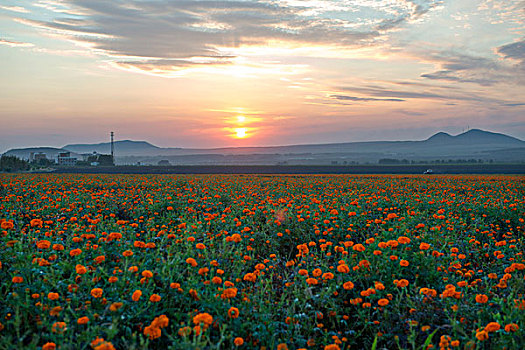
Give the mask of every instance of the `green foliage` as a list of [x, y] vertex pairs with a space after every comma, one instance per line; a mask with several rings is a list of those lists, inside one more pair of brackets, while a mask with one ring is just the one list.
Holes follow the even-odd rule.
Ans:
[[[418, 349], [450, 347], [486, 349], [499, 348], [518, 349], [525, 339], [524, 220], [524, 184], [518, 177], [332, 176], [205, 176], [51, 175], [3, 175], [0, 196], [0, 280], [0, 349], [40, 349], [49, 341], [64, 349], [96, 349], [97, 336], [118, 349], [227, 349], [276, 348], [283, 343], [289, 348], [340, 349]], [[170, 323], [157, 328], [159, 337], [148, 338], [148, 330], [162, 314]], [[195, 317], [207, 313], [213, 318], [209, 326], [195, 321]], [[482, 331], [495, 321], [501, 329], [489, 331], [484, 341]], [[476, 302], [476, 295], [486, 295], [487, 303]], [[143, 293], [136, 301], [131, 297], [137, 289]], [[231, 317], [230, 308], [238, 308], [238, 317]], [[235, 346], [234, 339], [241, 337], [244, 345]], [[85, 316], [89, 320], [85, 325], [78, 322]], [[62, 321], [66, 328], [57, 328]]]
[[29, 164], [28, 162], [17, 157], [13, 156], [2, 155], [0, 158], [0, 172], [14, 172], [25, 171], [29, 170]]

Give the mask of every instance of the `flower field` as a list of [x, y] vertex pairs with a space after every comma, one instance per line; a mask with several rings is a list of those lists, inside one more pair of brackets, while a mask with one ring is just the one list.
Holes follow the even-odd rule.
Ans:
[[47, 175], [1, 175], [0, 195], [0, 349], [300, 349], [524, 349], [525, 340], [525, 185], [523, 178], [506, 176], [271, 176], [214, 175], [198, 176], [125, 175]]

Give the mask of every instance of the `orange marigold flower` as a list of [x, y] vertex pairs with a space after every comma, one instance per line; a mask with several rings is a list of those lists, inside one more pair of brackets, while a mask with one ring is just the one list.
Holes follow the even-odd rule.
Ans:
[[200, 313], [193, 317], [193, 323], [196, 325], [204, 324], [203, 325], [205, 329], [213, 323], [213, 317], [208, 313]]
[[378, 305], [381, 306], [385, 306], [389, 304], [389, 300], [384, 298], [378, 300]]
[[324, 350], [340, 350], [340, 347], [336, 344], [329, 344], [331, 345], [326, 345], [324, 348]]
[[87, 268], [85, 266], [78, 264], [77, 264], [75, 268], [76, 269], [76, 273], [80, 275], [87, 273]]
[[400, 266], [406, 267], [409, 266], [409, 262], [406, 260], [401, 260], [400, 262]]
[[431, 247], [430, 246], [428, 243], [422, 242], [419, 247], [420, 250], [427, 250]]
[[11, 221], [2, 221], [0, 227], [5, 230], [11, 229], [14, 228], [14, 223]]
[[313, 270], [312, 273], [312, 274], [314, 277], [318, 277], [322, 275], [322, 270], [318, 268], [317, 268]]
[[400, 279], [402, 280], [394, 280], [394, 285], [395, 283], [397, 287], [399, 287], [403, 288], [409, 285], [409, 281], [405, 279]]
[[207, 247], [202, 243], [198, 243], [196, 246], [196, 248], [200, 250], [203, 250]]
[[30, 226], [33, 227], [37, 226], [42, 227], [43, 223], [44, 222], [40, 219], [32, 219], [30, 222]]
[[132, 295], [132, 300], [136, 302], [137, 301], [139, 300], [142, 295], [142, 291], [140, 290], [135, 290]]
[[476, 302], [481, 304], [486, 303], [487, 303], [488, 300], [488, 296], [483, 294], [477, 294], [475, 298], [475, 300]]
[[20, 276], [16, 276], [12, 278], [12, 283], [22, 283], [24, 279], [22, 279], [24, 278]]
[[342, 264], [337, 267], [338, 272], [343, 273], [347, 273], [351, 270], [350, 269], [346, 264]]
[[146, 278], [151, 278], [153, 277], [153, 273], [152, 272], [148, 270], [144, 270], [142, 273], [142, 276]]
[[410, 238], [409, 238], [405, 236], [401, 236], [396, 240], [401, 244], [407, 244], [411, 242]]
[[257, 277], [254, 273], [246, 273], [243, 278], [246, 281], [255, 282], [255, 281]]
[[82, 250], [77, 248], [78, 249], [74, 249], [70, 251], [70, 256], [77, 256], [81, 254], [82, 252]]
[[131, 250], [127, 250], [125, 251], [121, 254], [125, 257], [129, 257], [133, 255], [134, 254]]
[[85, 316], [83, 317], [81, 317], [77, 319], [77, 323], [80, 325], [83, 325], [88, 323], [89, 322], [89, 318]]
[[94, 298], [98, 298], [102, 297], [103, 291], [101, 288], [95, 288], [91, 290], [91, 294]]
[[237, 295], [238, 289], [236, 288], [228, 288], [224, 290], [221, 296], [221, 298], [225, 299], [229, 299], [233, 298]]
[[153, 320], [151, 324], [152, 326], [160, 328], [164, 328], [168, 326], [169, 322], [169, 318], [165, 315], [160, 315]]
[[110, 311], [114, 312], [120, 309], [123, 305], [123, 303], [121, 302], [115, 302], [113, 303], [112, 303], [110, 307]]
[[59, 294], [57, 293], [52, 292], [48, 293], [48, 299], [52, 300], [56, 300], [59, 299]]
[[186, 263], [194, 267], [196, 267], [198, 264], [194, 258], [187, 258], [186, 261]]
[[50, 312], [50, 316], [59, 316], [60, 312], [64, 309], [62, 307], [58, 306], [54, 307], [53, 307]]
[[505, 329], [506, 332], [517, 332], [515, 331], [519, 330], [519, 326], [518, 325], [514, 323], [509, 323], [511, 324], [507, 324], [504, 329]]
[[325, 273], [322, 276], [322, 278], [326, 280], [330, 280], [334, 278], [334, 277], [333, 273], [329, 272]]
[[148, 326], [144, 328], [144, 332], [143, 330], [144, 335], [148, 336], [150, 340], [152, 340], [160, 337], [161, 335], [161, 329], [157, 327], [152, 326]]
[[365, 251], [366, 248], [361, 244], [357, 244], [355, 245], [351, 248], [355, 251], [361, 252]]
[[97, 264], [99, 264], [105, 261], [105, 256], [98, 256], [94, 259]]
[[191, 332], [191, 328], [189, 326], [185, 326], [187, 327], [180, 328], [177, 333], [181, 336], [184, 337], [188, 336]]
[[380, 282], [375, 282], [374, 285], [375, 289], [380, 290], [384, 290], [385, 288], [385, 286]]
[[277, 350], [288, 350], [288, 348], [286, 344], [285, 343], [281, 343], [277, 345]]
[[228, 317], [232, 318], [233, 319], [238, 318], [239, 314], [239, 312], [238, 308], [233, 307], [230, 307], [229, 311], [228, 309]]
[[354, 284], [350, 281], [348, 281], [343, 284], [343, 288], [346, 290], [350, 290], [354, 288]]
[[500, 329], [501, 327], [499, 323], [495, 322], [491, 322], [485, 326], [485, 331], [490, 332], [494, 332]]
[[236, 339], [235, 337], [234, 343], [236, 346], [240, 346], [244, 344], [244, 341], [242, 337], [237, 337]]
[[115, 348], [111, 342], [103, 341], [98, 345], [94, 347], [93, 346], [93, 350], [115, 350]]
[[234, 283], [230, 281], [225, 281], [224, 284], [224, 286], [228, 288], [229, 287], [233, 287], [234, 285]]
[[149, 299], [152, 302], [159, 302], [161, 300], [161, 296], [157, 294], [152, 294]]
[[47, 343], [42, 346], [42, 350], [55, 350], [56, 348], [56, 344], [52, 342], [49, 342]]
[[218, 277], [219, 276], [214, 276], [211, 281], [213, 282], [211, 283], [217, 284], [221, 284], [222, 282], [222, 278]]
[[200, 300], [199, 295], [198, 297], [198, 292], [194, 289], [190, 289], [189, 291], [189, 295], [195, 300], [197, 301]]
[[488, 337], [488, 332], [484, 330], [481, 331], [476, 333], [476, 338], [481, 341], [487, 340], [489, 336]]
[[42, 240], [37, 242], [37, 248], [40, 249], [47, 249], [51, 247], [51, 242], [47, 240]]
[[314, 285], [318, 284], [318, 280], [314, 278], [307, 278], [306, 281], [306, 283], [310, 285]]
[[57, 322], [53, 323], [51, 331], [54, 333], [63, 333], [66, 329], [66, 323], [64, 322]]

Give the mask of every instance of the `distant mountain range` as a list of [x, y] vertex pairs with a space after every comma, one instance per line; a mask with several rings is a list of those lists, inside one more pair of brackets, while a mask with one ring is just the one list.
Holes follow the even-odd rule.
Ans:
[[[442, 131], [425, 140], [419, 141], [380, 141], [316, 144], [264, 147], [237, 147], [202, 149], [178, 148], [161, 148], [144, 141], [118, 140], [114, 144], [116, 164], [157, 164], [160, 160], [174, 165], [209, 164], [266, 164], [270, 165], [281, 164], [313, 164], [317, 165], [328, 164], [376, 163], [380, 160], [391, 159], [419, 161], [471, 159], [500, 162], [525, 162], [525, 141], [507, 135], [475, 129], [453, 136]], [[45, 152], [49, 158], [56, 157], [58, 152], [71, 151], [73, 156], [81, 157], [81, 154], [95, 153], [110, 154], [110, 142], [94, 144], [72, 144], [59, 148], [33, 148], [13, 149], [4, 153], [28, 159], [31, 152]]]

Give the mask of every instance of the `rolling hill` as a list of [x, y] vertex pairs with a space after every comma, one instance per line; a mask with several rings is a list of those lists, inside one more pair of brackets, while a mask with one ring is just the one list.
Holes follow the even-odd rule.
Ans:
[[[116, 164], [156, 164], [161, 160], [167, 160], [172, 164], [270, 164], [330, 164], [375, 163], [382, 158], [415, 161], [471, 159], [500, 162], [525, 162], [525, 141], [503, 134], [473, 129], [455, 136], [442, 132], [437, 133], [427, 139], [419, 141], [378, 141], [317, 144], [263, 147], [238, 147], [201, 149], [179, 148], [162, 148], [145, 141], [118, 140], [114, 144]], [[59, 148], [33, 148], [9, 150], [6, 154], [27, 158], [30, 152], [49, 152], [55, 154], [66, 149], [77, 154], [94, 153], [110, 154], [110, 143], [99, 143], [97, 144], [72, 144]]]

